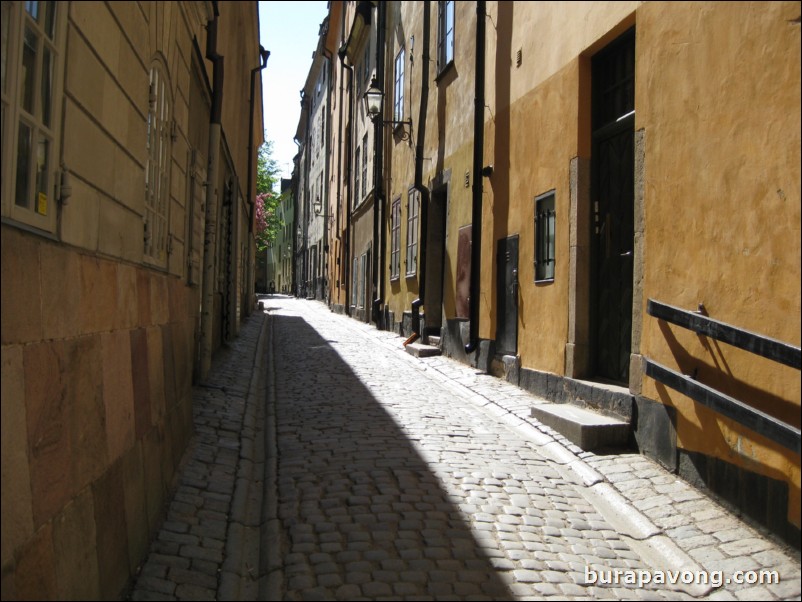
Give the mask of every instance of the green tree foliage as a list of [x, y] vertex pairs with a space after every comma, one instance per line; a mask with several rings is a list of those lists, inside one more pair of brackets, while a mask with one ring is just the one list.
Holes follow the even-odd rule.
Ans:
[[257, 175], [255, 204], [256, 242], [258, 251], [264, 251], [274, 241], [279, 230], [284, 226], [278, 210], [282, 198], [278, 189], [280, 185], [280, 173], [277, 161], [272, 157], [273, 141], [267, 141], [259, 148], [257, 162]]

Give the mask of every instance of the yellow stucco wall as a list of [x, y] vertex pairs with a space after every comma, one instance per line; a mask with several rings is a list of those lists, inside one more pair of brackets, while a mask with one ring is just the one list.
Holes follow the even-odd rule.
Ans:
[[[644, 296], [693, 311], [702, 302], [710, 317], [799, 346], [800, 342], [800, 39], [799, 2], [762, 3], [647, 3], [637, 12], [636, 128], [645, 130], [645, 255]], [[800, 426], [800, 372], [644, 317], [642, 354], [688, 374], [698, 369], [698, 379], [774, 416]], [[789, 520], [799, 526], [800, 500], [799, 456], [645, 378], [643, 394], [678, 408], [678, 447], [707, 454], [790, 484]]]
[[[475, 5], [468, 3], [455, 3], [455, 55], [453, 64], [438, 75], [436, 62], [437, 50], [437, 3], [432, 3], [428, 102], [426, 128], [424, 138], [422, 185], [432, 191], [436, 180], [449, 174], [446, 237], [446, 256], [444, 260], [443, 307], [446, 317], [453, 318], [456, 312], [455, 285], [457, 266], [457, 233], [459, 228], [471, 222], [471, 187], [465, 187], [465, 173], [472, 170], [473, 136], [473, 105], [475, 50]], [[407, 192], [414, 185], [415, 147], [418, 143], [423, 51], [423, 12], [421, 3], [401, 3], [397, 12], [392, 12], [393, 24], [388, 35], [389, 50], [386, 67], [389, 79], [393, 76], [394, 58], [398, 51], [400, 40], [404, 41], [407, 54], [407, 65], [405, 74], [407, 101], [405, 105], [406, 117], [413, 119], [413, 138], [409, 141], [395, 141], [389, 126], [384, 130], [389, 150], [387, 156], [392, 171], [385, 184], [388, 218], [386, 222], [387, 262], [383, 275], [386, 280], [386, 303], [399, 322], [403, 311], [410, 311], [411, 303], [418, 297], [419, 277], [406, 278]], [[390, 215], [392, 202], [400, 196], [402, 209], [400, 238], [401, 274], [397, 281], [389, 281], [390, 237]], [[421, 230], [419, 241], [426, 235]], [[389, 80], [386, 89], [393, 89]]]
[[[648, 298], [692, 310], [701, 302], [713, 318], [799, 346], [800, 342], [800, 48], [799, 3], [637, 2], [488, 3], [488, 18], [484, 165], [494, 165], [494, 175], [483, 180], [483, 222], [479, 337], [492, 340], [496, 335], [496, 241], [519, 234], [519, 303], [518, 348], [522, 367], [565, 375], [571, 300], [569, 232], [572, 158], [590, 158], [589, 58], [632, 26], [636, 28], [635, 128], [643, 142], [643, 248], [637, 260], [643, 276], [634, 310], [635, 352], [687, 374], [695, 371], [699, 380], [797, 427], [800, 423], [800, 372], [659, 322], [645, 313]], [[454, 281], [458, 229], [471, 222], [471, 188], [464, 186], [465, 173], [472, 171], [473, 55], [475, 16], [465, 14], [458, 18], [456, 72], [431, 88], [425, 152], [425, 183], [429, 186], [436, 175], [450, 171], [444, 293], [444, 309], [448, 318], [455, 316]], [[800, 457], [637, 373], [631, 384], [645, 397], [677, 408], [677, 446], [789, 484], [789, 521], [800, 525]], [[534, 283], [534, 197], [554, 189], [557, 221], [555, 281], [549, 285]], [[412, 152], [394, 157], [388, 207], [400, 192], [406, 210], [406, 190], [412, 181]], [[407, 310], [416, 290], [405, 283], [387, 299], [394, 312]], [[401, 214], [401, 257], [406, 239], [406, 213]]]
[[[509, 110], [500, 110], [486, 138], [486, 156], [491, 157], [495, 172], [486, 182], [483, 209], [485, 224], [492, 225], [483, 232], [485, 257], [482, 263], [483, 288], [495, 300], [496, 265], [494, 259], [498, 240], [511, 235], [519, 235], [519, 296], [518, 300], [519, 324], [518, 350], [523, 366], [556, 373], [563, 373], [564, 346], [567, 332], [568, 257], [569, 173], [570, 159], [576, 155], [577, 95], [576, 91], [577, 71], [575, 63], [515, 102]], [[554, 282], [535, 284], [534, 265], [534, 197], [555, 190], [555, 207], [557, 215], [556, 265]], [[494, 339], [496, 326], [494, 318], [502, 308], [497, 307], [483, 317], [481, 336]]]
[[[494, 175], [484, 181], [482, 287], [480, 337], [492, 339], [496, 337], [496, 251], [498, 239], [519, 234], [518, 347], [522, 367], [560, 374], [565, 373], [565, 349], [568, 333], [570, 187], [570, 161], [575, 157], [589, 155], [587, 98], [583, 97], [583, 56], [603, 46], [633, 24], [637, 2], [595, 3], [591, 2], [547, 3], [488, 3], [488, 14], [495, 27], [488, 27], [487, 44], [485, 163], [494, 165]], [[555, 194], [556, 226], [555, 277], [552, 283], [534, 283], [534, 198], [553, 190]]]

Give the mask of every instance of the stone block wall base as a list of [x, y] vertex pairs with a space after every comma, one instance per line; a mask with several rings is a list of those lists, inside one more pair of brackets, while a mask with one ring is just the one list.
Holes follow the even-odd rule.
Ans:
[[802, 542], [802, 534], [799, 527], [788, 521], [788, 486], [785, 482], [752, 472], [722, 460], [699, 453], [680, 449], [678, 453], [678, 473], [685, 479], [698, 488], [707, 491], [734, 513], [745, 519], [768, 529], [787, 543], [799, 550]]

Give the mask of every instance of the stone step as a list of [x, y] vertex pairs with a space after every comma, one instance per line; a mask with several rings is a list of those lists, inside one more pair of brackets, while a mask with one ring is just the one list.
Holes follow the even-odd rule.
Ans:
[[560, 433], [576, 445], [586, 451], [590, 451], [607, 447], [626, 447], [630, 431], [630, 424], [623, 420], [609, 417], [588, 409], [569, 404], [544, 403], [532, 407], [531, 414], [536, 419]]
[[421, 343], [411, 343], [406, 346], [406, 352], [416, 357], [429, 357], [442, 355], [440, 348], [432, 345], [428, 345]]
[[428, 338], [429, 345], [433, 346], [440, 347], [441, 338], [442, 337], [433, 335], [429, 335]]

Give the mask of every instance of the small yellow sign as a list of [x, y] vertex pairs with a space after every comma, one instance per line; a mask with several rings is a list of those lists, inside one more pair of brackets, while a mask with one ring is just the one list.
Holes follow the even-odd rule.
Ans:
[[47, 195], [40, 192], [38, 196], [37, 212], [42, 215], [47, 215]]

